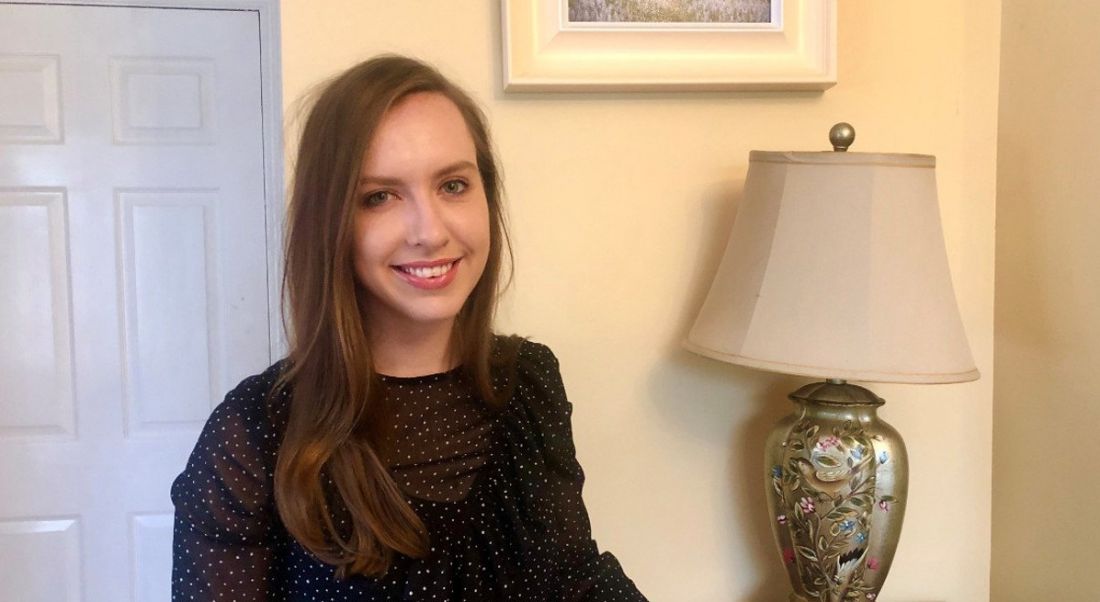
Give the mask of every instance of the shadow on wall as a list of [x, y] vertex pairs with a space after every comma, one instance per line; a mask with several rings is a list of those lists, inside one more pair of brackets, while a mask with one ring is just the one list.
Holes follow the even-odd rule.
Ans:
[[[785, 396], [804, 383], [804, 379], [771, 374], [728, 364], [693, 354], [681, 347], [702, 304], [726, 247], [729, 232], [742, 198], [744, 180], [723, 182], [699, 204], [706, 230], [699, 235], [694, 272], [688, 286], [689, 296], [678, 319], [677, 339], [668, 342], [666, 355], [649, 376], [649, 398], [656, 406], [664, 422], [691, 438], [727, 447], [726, 466], [711, 466], [714, 477], [725, 479], [727, 486], [730, 529], [714, 534], [727, 540], [729, 548], [740, 549], [729, 556], [748, 559], [747, 566], [729, 567], [741, 582], [742, 599], [752, 602], [771, 602], [785, 598], [788, 592], [787, 576], [773, 541], [765, 492], [764, 446], [769, 431], [776, 422], [792, 410]], [[692, 391], [696, 398], [684, 400], [683, 391]], [[746, 585], [744, 575], [752, 576], [754, 582]]]
[[[708, 468], [707, 472], [726, 482], [728, 494], [723, 501], [730, 511], [727, 518], [714, 521], [720, 523], [728, 522], [730, 528], [714, 533], [726, 542], [724, 547], [734, 550], [728, 555], [745, 563], [729, 569], [736, 575], [745, 602], [773, 602], [785, 598], [788, 592], [787, 576], [773, 540], [765, 491], [764, 447], [767, 435], [776, 422], [789, 413], [792, 407], [785, 396], [806, 382], [795, 378], [768, 374], [702, 357], [680, 348], [678, 342], [670, 347], [668, 356], [652, 374], [649, 384], [650, 399], [657, 404], [663, 420], [687, 437], [711, 442], [726, 447], [725, 466], [717, 465]], [[694, 391], [695, 399], [683, 399], [683, 390]]]

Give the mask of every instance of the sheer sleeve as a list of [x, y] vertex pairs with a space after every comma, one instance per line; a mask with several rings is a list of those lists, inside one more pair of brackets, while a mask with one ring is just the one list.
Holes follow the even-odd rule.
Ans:
[[550, 554], [556, 561], [565, 601], [611, 602], [646, 601], [644, 597], [626, 575], [617, 559], [609, 552], [600, 553], [592, 537], [589, 517], [582, 498], [584, 473], [577, 459], [571, 425], [572, 404], [567, 399], [557, 360], [548, 347], [528, 342], [521, 356], [521, 373], [526, 372], [525, 382], [518, 392], [535, 426], [537, 442], [545, 467], [544, 482], [535, 484], [527, 502], [535, 507], [534, 514], [543, 518], [551, 535], [549, 539], [556, 548]]
[[258, 601], [274, 599], [269, 590], [271, 575], [276, 517], [272, 489], [274, 467], [278, 444], [275, 427], [267, 411], [266, 396], [275, 375], [270, 368], [265, 374], [251, 377], [230, 392], [209, 418], [183, 472], [174, 481], [171, 492], [175, 508], [172, 584], [172, 601], [202, 601], [213, 600]]

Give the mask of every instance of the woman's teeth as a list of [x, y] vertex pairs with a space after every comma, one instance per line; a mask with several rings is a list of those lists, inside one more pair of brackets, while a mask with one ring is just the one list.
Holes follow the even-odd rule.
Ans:
[[399, 269], [406, 273], [419, 278], [437, 278], [450, 271], [454, 264], [452, 261], [451, 263], [429, 267], [409, 267], [399, 266]]

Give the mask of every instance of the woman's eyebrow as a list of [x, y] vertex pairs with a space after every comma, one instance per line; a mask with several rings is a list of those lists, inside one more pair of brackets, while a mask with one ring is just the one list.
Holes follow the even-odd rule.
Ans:
[[477, 166], [473, 163], [467, 160], [460, 160], [436, 171], [433, 175], [435, 178], [441, 177], [447, 174], [469, 169], [477, 170]]
[[[466, 160], [460, 160], [437, 170], [432, 174], [433, 179], [438, 178], [451, 173], [470, 169], [477, 170], [477, 166], [473, 162]], [[393, 186], [403, 184], [402, 180], [398, 178], [392, 178], [381, 176], [368, 175], [360, 176], [359, 185], [368, 184], [377, 184], [387, 186]]]

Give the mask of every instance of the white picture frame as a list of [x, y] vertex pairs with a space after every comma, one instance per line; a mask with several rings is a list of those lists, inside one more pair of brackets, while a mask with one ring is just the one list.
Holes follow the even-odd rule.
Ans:
[[825, 90], [837, 82], [836, 0], [774, 0], [772, 23], [718, 24], [618, 23], [569, 23], [568, 0], [502, 0], [503, 82], [505, 92], [797, 90]]

